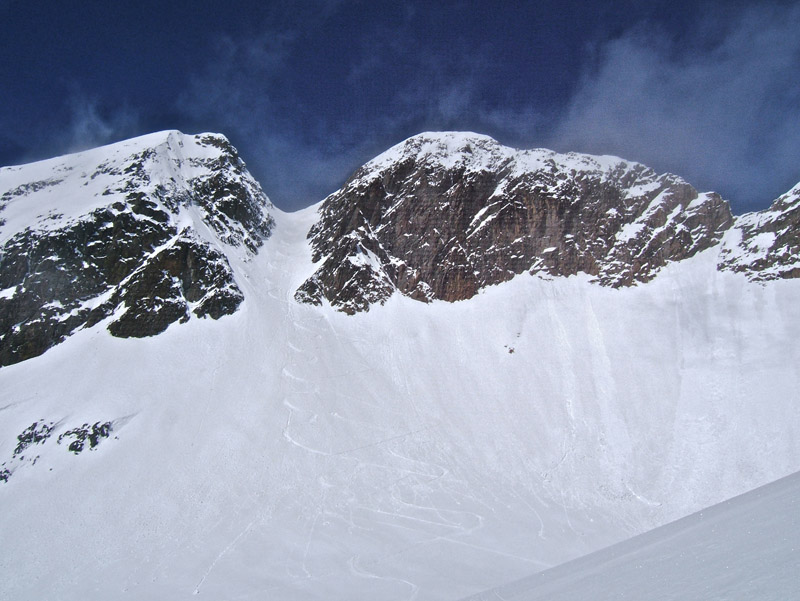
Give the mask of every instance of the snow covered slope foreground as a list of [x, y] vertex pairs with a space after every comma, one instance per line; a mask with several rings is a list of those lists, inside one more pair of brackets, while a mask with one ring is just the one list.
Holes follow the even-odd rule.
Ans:
[[613, 601], [633, 598], [638, 601], [684, 601], [688, 599], [710, 601], [783, 601], [798, 598], [800, 566], [800, 474], [795, 474], [627, 541], [520, 581], [471, 597], [471, 601], [546, 601]]
[[86, 152], [28, 165], [0, 169], [0, 367], [38, 355], [76, 330], [106, 320], [110, 333], [122, 337], [155, 335], [173, 322], [189, 320], [190, 316], [218, 318], [234, 311], [243, 300], [225, 256], [243, 246], [242, 252], [254, 252], [270, 231], [269, 203], [226, 138], [212, 133], [190, 137], [175, 131], [157, 133]]
[[111, 335], [105, 321], [85, 325], [44, 354], [0, 368], [0, 599], [256, 599], [441, 600], [462, 598], [604, 547], [800, 469], [800, 343], [800, 281], [792, 279], [753, 283], [746, 273], [718, 270], [723, 247], [714, 245], [683, 261], [667, 263], [648, 284], [618, 289], [594, 285], [586, 275], [544, 278], [527, 274], [482, 290], [468, 301], [421, 303], [397, 294], [366, 312], [348, 316], [330, 305], [298, 304], [294, 294], [317, 270], [306, 235], [319, 217], [315, 208], [291, 215], [270, 208], [273, 232], [254, 253], [228, 243], [194, 219], [190, 231], [222, 253], [243, 300], [230, 316], [174, 323], [156, 337], [122, 338]]

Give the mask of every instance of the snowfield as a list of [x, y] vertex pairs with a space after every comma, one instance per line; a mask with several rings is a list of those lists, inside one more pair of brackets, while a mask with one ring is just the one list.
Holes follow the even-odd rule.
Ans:
[[[416, 601], [453, 600], [480, 593], [624, 540], [800, 470], [800, 280], [752, 283], [742, 274], [717, 271], [718, 247], [664, 268], [652, 282], [625, 289], [602, 288], [583, 276], [550, 279], [523, 275], [462, 302], [422, 304], [396, 294], [386, 303], [354, 316], [294, 301], [295, 290], [315, 271], [306, 235], [317, 216], [315, 207], [290, 215], [271, 208], [275, 230], [255, 255], [229, 251], [227, 257], [245, 300], [234, 315], [173, 325], [157, 337], [122, 339], [110, 336], [103, 322], [78, 332], [38, 357], [0, 369], [0, 464], [11, 474], [0, 486], [0, 599], [146, 599]], [[749, 563], [759, 582], [773, 574], [784, 592], [786, 563], [797, 560], [797, 526], [778, 519], [798, 487], [796, 476], [734, 505], [733, 513], [717, 510], [667, 532], [668, 553], [690, 552], [713, 526], [722, 546], [752, 544], [730, 525], [750, 515], [764, 498], [763, 517], [752, 518], [762, 543], [785, 533], [788, 542], [777, 545], [784, 563]], [[567, 597], [525, 596], [530, 589], [513, 589], [507, 599], [601, 599], [610, 575], [593, 585], [582, 577], [595, 569], [638, 569], [623, 560], [635, 545], [574, 564], [578, 578]], [[87, 437], [83, 453], [68, 450], [84, 425], [111, 423], [110, 436]], [[673, 565], [679, 576], [689, 570], [685, 559], [653, 567], [656, 579]], [[683, 588], [684, 597], [660, 596], [654, 583], [651, 598], [753, 598], [696, 596], [697, 588]], [[21, 443], [32, 423], [41, 440]], [[650, 545], [634, 557], [649, 558], [662, 547]]]
[[470, 598], [470, 601], [527, 601], [544, 600], [551, 601], [635, 599], [639, 601], [683, 601], [689, 599], [711, 601], [783, 601], [797, 597], [800, 566], [800, 474], [793, 475], [611, 547], [528, 578]]

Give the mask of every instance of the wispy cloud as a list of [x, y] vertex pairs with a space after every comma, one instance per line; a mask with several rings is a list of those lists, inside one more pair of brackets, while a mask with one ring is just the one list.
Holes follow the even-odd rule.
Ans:
[[284, 208], [298, 208], [319, 200], [323, 191], [333, 191], [330, 183], [337, 173], [340, 180], [346, 170], [339, 156], [325, 151], [307, 140], [306, 128], [311, 124], [305, 123], [302, 128], [292, 120], [293, 107], [282, 85], [282, 77], [298, 39], [298, 32], [288, 29], [265, 29], [259, 35], [238, 39], [223, 36], [218, 39], [214, 60], [192, 78], [188, 89], [178, 100], [178, 110], [197, 124], [211, 123], [226, 134], [242, 150], [252, 172], [261, 180], [267, 193]]
[[759, 6], [749, 8], [733, 16], [713, 14], [691, 34], [676, 40], [645, 24], [597, 48], [594, 67], [586, 71], [584, 78], [548, 143], [561, 149], [618, 154], [650, 164], [659, 169], [675, 171], [701, 188], [720, 188], [740, 210], [759, 205], [785, 191], [800, 178], [800, 89], [796, 82], [800, 66], [800, 7]]
[[63, 103], [56, 112], [57, 122], [50, 116], [43, 116], [41, 122], [30, 128], [21, 130], [10, 120], [3, 120], [0, 116], [0, 164], [29, 162], [63, 154], [84, 150], [130, 137], [142, 133], [138, 112], [126, 105], [108, 107], [104, 105], [97, 97], [86, 94], [76, 85], [72, 85], [69, 92], [64, 95]]
[[[504, 96], [493, 75], [496, 69], [495, 52], [491, 45], [470, 39], [452, 38], [446, 46], [430, 45], [430, 41], [419, 34], [420, 19], [425, 19], [412, 7], [408, 7], [402, 19], [388, 27], [376, 27], [361, 40], [361, 59], [351, 66], [349, 81], [353, 86], [370, 85], [386, 73], [391, 73], [393, 78], [384, 85], [384, 106], [371, 124], [371, 130], [384, 139], [414, 134], [421, 130], [471, 129], [497, 136], [512, 144], [519, 144], [541, 134], [544, 117], [542, 111], [514, 95]], [[509, 89], [519, 88], [510, 84]]]
[[75, 152], [125, 138], [138, 129], [138, 116], [133, 110], [125, 106], [112, 109], [103, 109], [97, 100], [75, 89], [68, 100], [69, 120], [60, 135], [60, 144], [64, 152]]
[[[278, 206], [289, 208], [304, 206], [334, 191], [354, 169], [390, 144], [426, 129], [472, 129], [492, 133], [513, 144], [534, 136], [542, 120], [538, 111], [521, 103], [506, 107], [494, 98], [489, 76], [493, 69], [485, 48], [471, 40], [456, 40], [444, 47], [434, 48], [420, 31], [420, 12], [411, 4], [395, 11], [395, 18], [369, 21], [348, 44], [343, 80], [335, 81], [327, 78], [316, 94], [335, 98], [335, 108], [307, 104], [308, 98], [301, 93], [294, 98], [290, 69], [295, 68], [304, 45], [315, 39], [314, 22], [265, 24], [257, 35], [219, 38], [213, 60], [192, 77], [190, 85], [178, 101], [178, 108], [201, 127], [206, 123], [225, 132], [242, 151], [250, 167]], [[335, 18], [343, 2], [324, 3], [326, 10], [315, 14], [320, 31], [325, 29], [326, 19]]]

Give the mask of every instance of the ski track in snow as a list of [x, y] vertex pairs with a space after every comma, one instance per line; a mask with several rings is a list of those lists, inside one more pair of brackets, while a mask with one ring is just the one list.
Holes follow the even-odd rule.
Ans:
[[358, 565], [360, 557], [358, 554], [351, 557], [349, 562], [351, 573], [359, 578], [375, 579], [385, 581], [394, 581], [399, 582], [410, 587], [411, 591], [409, 596], [406, 597], [406, 601], [414, 601], [417, 597], [419, 593], [419, 587], [415, 584], [409, 581], [400, 578], [383, 576], [373, 573]]
[[[310, 322], [296, 315], [296, 309], [289, 304], [286, 308], [290, 325], [286, 356], [282, 372], [287, 377], [284, 405], [289, 413], [282, 433], [285, 440], [300, 450], [328, 458], [339, 458], [344, 461], [355, 463], [350, 473], [355, 476], [367, 467], [376, 467], [398, 473], [391, 486], [388, 498], [399, 510], [391, 511], [375, 506], [351, 503], [346, 518], [349, 528], [372, 532], [377, 528], [406, 528], [426, 534], [433, 528], [449, 532], [450, 536], [429, 536], [402, 551], [411, 552], [415, 547], [438, 541], [468, 546], [493, 553], [500, 553], [452, 538], [452, 536], [468, 536], [483, 527], [484, 518], [479, 514], [462, 510], [449, 510], [440, 506], [418, 503], [416, 497], [416, 486], [424, 484], [428, 490], [450, 472], [445, 466], [421, 461], [399, 453], [391, 444], [431, 431], [431, 425], [382, 437], [374, 441], [346, 449], [326, 451], [301, 442], [293, 432], [294, 416], [301, 413], [314, 419], [320, 416], [307, 405], [320, 394], [319, 388], [307, 390], [308, 378], [302, 375], [309, 363], [306, 339], [325, 336], [336, 329], [319, 318]], [[370, 572], [360, 565], [358, 555], [351, 557], [351, 571], [361, 578], [400, 582], [411, 588], [408, 599], [417, 599], [420, 587], [407, 579]], [[307, 578], [314, 577], [307, 563], [319, 519], [323, 514], [327, 490], [322, 505], [315, 513], [303, 550], [301, 568]], [[400, 461], [387, 464], [367, 463], [356, 454], [386, 445], [387, 457]], [[374, 368], [368, 367], [363, 369], [349, 370], [327, 375], [329, 379], [353, 377], [373, 372]], [[415, 478], [414, 496], [412, 500], [405, 498], [403, 484], [408, 478]], [[408, 391], [406, 376], [395, 370], [392, 376], [397, 387]], [[329, 414], [336, 418], [362, 427], [366, 422], [349, 419], [329, 408]], [[351, 343], [364, 343], [363, 338], [334, 336]], [[421, 466], [423, 471], [401, 467], [407, 462]], [[414, 416], [422, 423], [418, 408], [413, 406]], [[438, 519], [428, 519], [422, 516], [432, 513]], [[392, 366], [397, 363], [392, 356], [389, 362]], [[372, 564], [377, 565], [381, 560], [374, 560]]]
[[219, 561], [230, 551], [234, 548], [239, 541], [243, 537], [249, 532], [255, 521], [251, 521], [216, 557], [209, 566], [197, 584], [193, 592], [194, 595], [198, 595], [203, 584]]

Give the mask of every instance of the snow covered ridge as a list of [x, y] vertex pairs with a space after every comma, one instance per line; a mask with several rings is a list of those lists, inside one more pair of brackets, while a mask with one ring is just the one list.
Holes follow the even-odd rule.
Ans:
[[643, 165], [608, 156], [557, 153], [541, 149], [523, 151], [505, 147], [485, 135], [452, 133], [421, 133], [387, 151], [359, 169], [341, 189], [325, 199], [320, 209], [320, 220], [309, 232], [319, 270], [297, 291], [298, 300], [319, 304], [323, 297], [346, 313], [366, 309], [373, 302], [382, 302], [395, 291], [422, 301], [441, 299], [452, 301], [473, 297], [481, 288], [508, 280], [523, 272], [562, 276], [585, 272], [604, 285], [627, 286], [652, 279], [667, 262], [683, 260], [717, 244], [734, 221], [727, 203], [715, 193], [701, 194], [678, 176], [657, 173]]
[[750, 213], [737, 218], [736, 225], [727, 236], [722, 250], [720, 267], [744, 273], [752, 280], [763, 281], [781, 278], [793, 278], [800, 277], [800, 183], [791, 190], [774, 201], [770, 208], [762, 212]]
[[215, 134], [187, 135], [168, 130], [80, 153], [26, 165], [0, 169], [0, 365], [8, 365], [40, 354], [77, 329], [107, 320], [108, 331], [119, 337], [156, 335], [172, 322], [189, 320], [190, 316], [219, 318], [236, 310], [243, 298], [230, 269], [228, 254], [236, 251], [244, 257], [255, 252], [272, 230], [271, 204], [225, 137]]
[[364, 310], [397, 292], [421, 301], [440, 299], [452, 301], [473, 297], [483, 287], [504, 282], [523, 272], [562, 277], [584, 272], [604, 286], [630, 286], [651, 280], [668, 263], [687, 259], [711, 247], [720, 250], [719, 268], [742, 272], [757, 281], [800, 276], [800, 243], [798, 233], [800, 186], [776, 201], [768, 211], [734, 218], [726, 201], [714, 192], [700, 193], [678, 176], [658, 173], [641, 164], [614, 157], [507, 148], [487, 136], [470, 133], [421, 133], [391, 148], [356, 171], [343, 188], [323, 200], [319, 221], [309, 232], [318, 269], [297, 291], [297, 300], [319, 305], [323, 298], [347, 314]]

